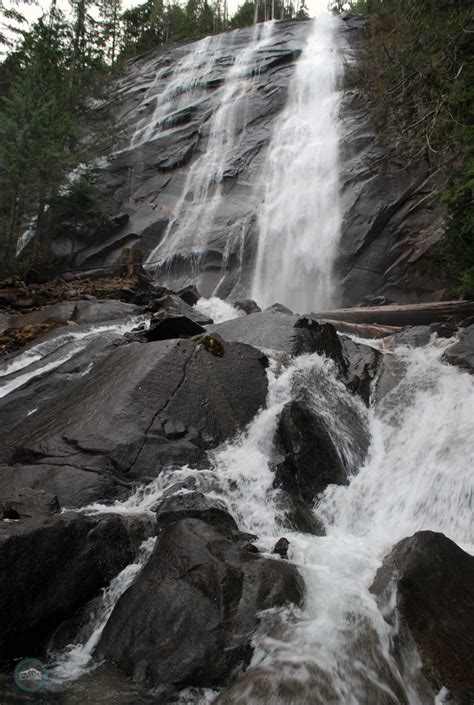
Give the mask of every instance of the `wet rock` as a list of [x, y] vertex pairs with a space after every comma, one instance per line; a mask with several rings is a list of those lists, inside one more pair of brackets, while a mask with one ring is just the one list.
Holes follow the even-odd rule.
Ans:
[[239, 310], [243, 311], [246, 314], [256, 313], [261, 311], [261, 308], [257, 305], [255, 301], [251, 299], [246, 299], [242, 300], [235, 301], [231, 304]]
[[369, 346], [355, 342], [346, 336], [339, 336], [334, 327], [328, 323], [320, 323], [312, 317], [292, 316], [276, 312], [270, 314], [268, 310], [227, 321], [223, 323], [210, 326], [208, 330], [219, 334], [226, 340], [237, 341], [253, 345], [257, 347], [281, 351], [295, 355], [315, 352], [333, 359], [342, 378], [350, 390], [358, 394], [368, 403], [372, 381], [376, 376], [381, 354]]
[[286, 559], [288, 558], [288, 551], [290, 543], [286, 538], [283, 537], [278, 540], [273, 549], [272, 553], [279, 555], [281, 558]]
[[0, 518], [13, 518], [17, 520], [35, 517], [48, 516], [59, 513], [61, 508], [57, 496], [48, 493], [43, 490], [24, 488], [8, 496], [4, 496], [0, 498]]
[[198, 519], [217, 528], [224, 533], [229, 533], [238, 532], [238, 528], [236, 522], [228, 512], [224, 503], [216, 499], [212, 499], [199, 492], [189, 492], [181, 494], [177, 494], [163, 500], [155, 509], [157, 520], [162, 527], [177, 521], [187, 518]]
[[348, 481], [347, 469], [323, 419], [313, 412], [309, 406], [302, 401], [295, 400], [286, 404], [281, 414], [277, 430], [277, 441], [281, 446], [285, 455], [285, 460], [277, 466], [274, 485], [307, 503], [312, 504], [317, 496], [330, 484], [347, 485]]
[[195, 308], [187, 303], [177, 295], [169, 294], [154, 300], [150, 308], [154, 312], [162, 312], [164, 311], [170, 314], [185, 316], [196, 323], [202, 326], [206, 326], [213, 323], [212, 319], [202, 314]]
[[[465, 698], [474, 694], [474, 673], [472, 667], [472, 654], [474, 650], [474, 558], [441, 533], [422, 531], [397, 543], [384, 561], [376, 576], [371, 589], [386, 612], [395, 590], [397, 618], [400, 624], [399, 640], [403, 644], [411, 635], [422, 658], [424, 672], [437, 690], [443, 686], [449, 689], [455, 697]], [[394, 614], [388, 613], [388, 619], [394, 619]]]
[[193, 306], [198, 302], [201, 297], [200, 293], [194, 285], [190, 285], [176, 292], [179, 297], [188, 305]]
[[159, 536], [151, 558], [135, 582], [119, 600], [106, 626], [97, 652], [114, 662], [123, 672], [137, 680], [159, 685], [177, 684], [181, 686], [214, 687], [226, 682], [232, 674], [248, 662], [251, 656], [250, 639], [257, 624], [259, 611], [285, 604], [302, 602], [303, 582], [295, 568], [286, 562], [273, 560], [251, 553], [213, 527], [195, 519], [186, 519], [167, 526]]
[[320, 536], [326, 535], [326, 531], [323, 522], [311, 508], [307, 507], [305, 503], [287, 492], [280, 490], [276, 493], [275, 502], [278, 509], [277, 523], [284, 528], [299, 532]]
[[[115, 476], [119, 481], [128, 481], [132, 478], [150, 479], [156, 476], [164, 465], [188, 463], [196, 468], [206, 462], [206, 450], [233, 436], [245, 426], [265, 403], [267, 390], [266, 357], [259, 351], [243, 344], [226, 342], [224, 356], [213, 355], [199, 340], [162, 341], [143, 344], [132, 343], [114, 348], [103, 355], [86, 375], [79, 375], [30, 416], [25, 415], [35, 402], [27, 395], [21, 398], [24, 410], [23, 418], [0, 442], [0, 464], [12, 466], [65, 466], [93, 473], [91, 479], [93, 484], [100, 480], [96, 473]], [[177, 437], [174, 431], [175, 424], [185, 425]]]
[[474, 326], [471, 326], [460, 331], [459, 340], [455, 343], [447, 348], [443, 356], [443, 360], [448, 363], [456, 366], [462, 369], [472, 373], [474, 372]]
[[2, 629], [0, 635], [0, 654], [4, 659], [33, 652], [64, 618], [68, 617], [83, 603], [89, 600], [121, 570], [133, 560], [137, 549], [149, 529], [148, 525], [136, 519], [128, 520], [115, 516], [87, 517], [73, 513], [38, 516], [12, 523], [0, 522], [0, 608], [2, 615]]
[[318, 364], [295, 377], [293, 383], [293, 398], [283, 406], [275, 434], [275, 463], [276, 467], [274, 486], [284, 490], [311, 507], [316, 499], [330, 484], [345, 485], [366, 459], [370, 438], [367, 413], [361, 400], [346, 392], [340, 380], [331, 375], [326, 364]]
[[414, 348], [422, 347], [426, 345], [430, 342], [432, 331], [430, 326], [413, 326], [400, 333], [393, 337], [395, 345], [406, 346]]
[[377, 403], [381, 401], [393, 390], [394, 390], [403, 378], [406, 372], [407, 366], [406, 362], [398, 356], [389, 353], [385, 353], [382, 357], [378, 375], [375, 386], [374, 394], [374, 398]]
[[355, 393], [362, 398], [367, 406], [369, 403], [374, 380], [376, 379], [379, 371], [383, 356], [379, 351], [372, 347], [361, 343], [356, 342], [346, 336], [342, 335], [339, 338], [341, 349], [342, 363], [339, 367], [344, 382], [349, 390]]
[[111, 500], [121, 498], [130, 488], [124, 482], [120, 482], [110, 473], [77, 468], [71, 465], [59, 463], [58, 465], [41, 463], [28, 465], [16, 464], [12, 466], [0, 465], [0, 496], [7, 496], [17, 492], [24, 492], [28, 489], [40, 491], [42, 490], [57, 497], [61, 505], [68, 508], [78, 508], [99, 500]]
[[266, 311], [273, 312], [281, 313], [289, 315], [293, 315], [293, 312], [287, 307], [280, 303], [274, 303], [274, 304], [266, 309]]
[[153, 315], [151, 320], [149, 329], [145, 333], [145, 337], [149, 342], [169, 339], [186, 338], [205, 333], [207, 329], [185, 316], [172, 314], [164, 312]]
[[[447, 321], [443, 322], [430, 324], [430, 329], [432, 333], [436, 333], [440, 337], [445, 338], [449, 338], [457, 334], [458, 330], [458, 325], [454, 322]], [[460, 323], [459, 327], [462, 327], [462, 323]]]

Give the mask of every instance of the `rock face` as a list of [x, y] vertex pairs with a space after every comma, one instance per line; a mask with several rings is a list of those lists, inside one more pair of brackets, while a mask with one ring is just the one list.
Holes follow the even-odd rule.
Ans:
[[[120, 480], [155, 477], [163, 465], [189, 463], [197, 465], [205, 461], [205, 451], [237, 433], [265, 403], [267, 390], [266, 359], [261, 352], [240, 343], [219, 343], [208, 335], [202, 339], [162, 341], [144, 344], [132, 343], [118, 347], [100, 359], [89, 373], [73, 382], [1, 439], [0, 460], [4, 465], [17, 468], [31, 481], [38, 470], [42, 481], [66, 503], [72, 494], [76, 504], [90, 474], [92, 486], [101, 492], [111, 476]], [[59, 470], [62, 465], [66, 472], [78, 468], [77, 477], [70, 488], [61, 480]], [[15, 473], [7, 471], [7, 485], [15, 481]], [[61, 496], [61, 486], [69, 496]]]
[[250, 639], [258, 621], [257, 614], [260, 610], [290, 603], [300, 603], [303, 595], [303, 582], [296, 569], [284, 561], [264, 558], [239, 546], [238, 542], [198, 519], [185, 519], [167, 526], [160, 535], [150, 560], [136, 581], [119, 600], [104, 631], [97, 651], [117, 664], [120, 669], [137, 680], [159, 685], [170, 684], [182, 686], [216, 686], [226, 681], [234, 671], [248, 663], [251, 655]]
[[132, 560], [149, 527], [136, 520], [127, 520], [117, 516], [87, 517], [73, 513], [52, 514], [44, 502], [45, 497], [37, 493], [35, 509], [32, 513], [32, 495], [29, 491], [29, 518], [22, 517], [18, 523], [0, 522], [0, 608], [2, 615], [2, 628], [0, 636], [0, 654], [3, 659], [31, 653], [58, 624], [78, 607], [90, 599]]
[[[158, 270], [160, 280], [173, 287], [196, 283], [206, 297], [213, 293], [223, 297], [244, 298], [249, 296], [258, 240], [257, 214], [265, 192], [264, 168], [267, 149], [276, 121], [285, 103], [297, 60], [303, 50], [312, 22], [286, 21], [246, 28], [196, 42], [176, 44], [129, 61], [122, 76], [111, 86], [109, 106], [121, 128], [119, 144], [111, 146], [108, 162], [102, 169], [101, 188], [110, 201], [114, 217], [100, 232], [75, 232], [74, 228], [62, 229], [62, 236], [53, 242], [54, 255], [71, 267], [115, 265], [121, 270], [126, 263], [148, 260], [150, 268]], [[354, 82], [353, 64], [358, 60], [363, 41], [365, 20], [358, 17], [340, 19], [338, 42], [349, 70], [341, 107], [343, 128], [340, 149], [343, 221], [338, 272], [344, 283], [342, 301], [348, 305], [361, 302], [368, 294], [398, 301], [439, 300], [446, 284], [432, 277], [430, 248], [441, 238], [444, 212], [436, 197], [445, 180], [441, 169], [432, 174], [428, 164], [416, 160], [408, 169], [397, 145], [379, 146], [370, 122], [367, 98]], [[213, 119], [227, 130], [222, 144], [216, 144]], [[218, 161], [215, 175], [208, 165]]]
[[386, 604], [396, 589], [396, 611], [402, 622], [400, 639], [404, 639], [404, 630], [408, 630], [418, 647], [426, 674], [436, 688], [447, 687], [455, 697], [468, 698], [474, 696], [474, 673], [472, 667], [472, 655], [474, 648], [474, 557], [466, 553], [443, 534], [423, 530], [397, 543], [384, 561], [375, 578], [371, 591], [375, 593], [382, 604]]

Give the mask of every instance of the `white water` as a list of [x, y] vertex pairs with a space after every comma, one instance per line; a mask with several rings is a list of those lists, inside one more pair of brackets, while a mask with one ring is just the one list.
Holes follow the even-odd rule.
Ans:
[[244, 312], [236, 308], [229, 303], [215, 296], [208, 299], [202, 298], [196, 303], [195, 307], [197, 311], [211, 318], [215, 324], [240, 317], [245, 316]]
[[[422, 528], [443, 532], [468, 550], [474, 551], [472, 528], [472, 466], [474, 458], [474, 441], [471, 430], [474, 413], [474, 384], [471, 377], [439, 361], [447, 341], [437, 341], [422, 349], [400, 348], [393, 353], [407, 365], [400, 383], [377, 405], [368, 411], [336, 378], [333, 364], [316, 355], [302, 356], [290, 362], [281, 354], [271, 357], [268, 403], [239, 437], [210, 453], [212, 469], [171, 468], [123, 502], [108, 506], [98, 503], [85, 508], [86, 513], [115, 512], [129, 514], [150, 512], [165, 493], [199, 490], [224, 501], [242, 529], [258, 534], [260, 548], [268, 551], [281, 534], [271, 465], [275, 428], [283, 405], [302, 389], [311, 392], [316, 411], [324, 414], [332, 436], [341, 438], [340, 449], [349, 461], [355, 457], [349, 440], [343, 437], [345, 414], [356, 415], [370, 428], [371, 443], [367, 459], [347, 487], [330, 486], [318, 502], [317, 513], [327, 524], [327, 537], [285, 532], [290, 541], [290, 557], [298, 566], [306, 582], [306, 599], [303, 609], [281, 611], [265, 616], [255, 642], [255, 652], [249, 671], [217, 697], [216, 703], [228, 705], [373, 705], [434, 705], [434, 697], [426, 693], [416, 653], [407, 654], [403, 663], [396, 662], [391, 651], [395, 630], [384, 619], [369, 588], [382, 559], [396, 541]], [[75, 679], [92, 665], [93, 652], [110, 611], [111, 601], [107, 596], [86, 642], [65, 651], [58, 664], [57, 678]], [[210, 693], [194, 692], [187, 702], [209, 702]], [[126, 570], [117, 581], [129, 586]], [[116, 595], [111, 585], [108, 595]]]
[[93, 613], [84, 630], [85, 635], [82, 642], [69, 644], [62, 652], [55, 654], [49, 672], [49, 683], [53, 688], [66, 682], [77, 679], [91, 669], [92, 655], [99, 641], [106, 624], [116, 604], [121, 596], [132, 583], [150, 556], [156, 541], [155, 536], [145, 540], [140, 547], [136, 562], [128, 565], [113, 579], [108, 587], [103, 590], [101, 603], [97, 613]]
[[193, 252], [197, 259], [205, 251], [210, 240], [214, 237], [218, 237], [218, 213], [223, 194], [223, 181], [226, 168], [232, 156], [245, 138], [245, 132], [238, 129], [237, 120], [241, 104], [252, 87], [251, 73], [255, 71], [255, 66], [259, 53], [269, 42], [273, 31], [274, 23], [270, 22], [254, 25], [252, 37], [248, 45], [238, 53], [234, 63], [226, 74], [224, 85], [219, 96], [219, 106], [210, 119], [208, 141], [205, 149], [190, 167], [181, 196], [175, 207], [174, 216], [158, 246], [151, 252], [147, 260], [150, 265], [161, 265], [183, 252]]
[[340, 20], [326, 12], [316, 20], [301, 57], [297, 64], [286, 107], [274, 126], [264, 174], [265, 196], [258, 216], [259, 232], [258, 250], [251, 296], [262, 306], [269, 306], [277, 301], [300, 313], [328, 309], [335, 299], [334, 262], [340, 235], [341, 217], [339, 202], [338, 161], [338, 128], [337, 115], [339, 99], [338, 85], [342, 70], [342, 62], [338, 49], [337, 31]]
[[[291, 557], [299, 567], [305, 579], [307, 594], [304, 609], [282, 615], [276, 636], [273, 618], [257, 638], [252, 666], [244, 677], [216, 702], [237, 705], [294, 705], [358, 705], [433, 704], [433, 697], [426, 694], [417, 654], [408, 654], [402, 667], [394, 660], [390, 649], [395, 631], [384, 620], [369, 589], [381, 560], [395, 542], [421, 529], [441, 531], [469, 551], [474, 551], [472, 519], [472, 470], [474, 458], [472, 423], [474, 416], [474, 384], [470, 376], [440, 362], [444, 342], [420, 349], [401, 349], [394, 353], [408, 364], [404, 377], [379, 406], [369, 412], [372, 440], [368, 458], [348, 487], [329, 487], [316, 508], [328, 525], [328, 536], [322, 538], [286, 533], [291, 543]], [[269, 489], [271, 480], [265, 468], [259, 471], [260, 483], [255, 477], [255, 466], [249, 465], [247, 489], [258, 483], [258, 488], [239, 505], [250, 529], [262, 530], [262, 516], [269, 534], [274, 532], [268, 507], [255, 515], [254, 498], [258, 505]]]
[[[113, 332], [122, 335], [136, 327], [142, 319], [137, 316], [124, 323], [115, 323], [100, 325], [94, 325], [78, 331], [67, 327], [66, 331], [33, 346], [26, 351], [14, 357], [12, 361], [0, 366], [0, 378], [4, 378], [0, 383], [0, 399], [36, 378], [56, 369], [80, 352], [95, 339], [107, 332]], [[26, 370], [21, 374], [14, 374], [23, 370]]]
[[192, 43], [188, 52], [183, 59], [175, 64], [173, 73], [166, 81], [165, 87], [162, 92], [158, 92], [159, 86], [170, 70], [168, 66], [158, 70], [155, 78], [140, 104], [138, 111], [142, 111], [146, 109], [150, 101], [155, 100], [153, 114], [140, 119], [131, 141], [133, 147], [139, 146], [156, 137], [166, 126], [167, 117], [185, 106], [178, 98], [184, 96], [206, 83], [218, 57], [223, 35], [205, 37], [199, 41]]

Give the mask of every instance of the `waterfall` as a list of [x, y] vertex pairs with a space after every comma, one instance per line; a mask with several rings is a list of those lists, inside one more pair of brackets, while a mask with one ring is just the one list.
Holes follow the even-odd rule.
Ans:
[[[402, 664], [394, 658], [391, 647], [396, 628], [385, 621], [369, 588], [382, 559], [396, 541], [422, 528], [443, 532], [468, 550], [474, 551], [471, 518], [471, 469], [474, 458], [474, 440], [470, 432], [473, 414], [474, 382], [470, 377], [440, 360], [448, 341], [436, 339], [423, 349], [398, 348], [391, 353], [404, 372], [392, 390], [368, 409], [338, 380], [334, 363], [316, 354], [300, 356], [290, 361], [280, 354], [270, 354], [268, 403], [238, 437], [209, 452], [210, 468], [198, 470], [187, 466], [166, 468], [149, 485], [138, 488], [128, 499], [110, 504], [96, 503], [81, 510], [86, 513], [148, 514], [165, 494], [198, 490], [223, 501], [242, 529], [258, 534], [260, 548], [268, 552], [282, 533], [277, 521], [279, 512], [272, 469], [275, 430], [283, 406], [305, 388], [316, 413], [323, 414], [332, 439], [339, 440], [339, 451], [352, 463], [355, 457], [344, 422], [345, 414], [370, 430], [371, 442], [367, 458], [346, 487], [330, 486], [317, 501], [317, 513], [326, 522], [327, 534], [324, 538], [285, 530], [290, 543], [290, 559], [296, 563], [306, 582], [306, 598], [303, 608], [278, 610], [262, 616], [262, 624], [254, 640], [255, 652], [247, 672], [213, 700], [208, 691], [182, 695], [180, 702], [223, 705], [306, 705], [325, 702], [329, 705], [433, 705], [432, 698], [426, 693], [418, 654], [408, 652]], [[55, 659], [55, 680], [74, 679], [92, 667], [94, 648], [116, 601], [137, 574], [148, 553], [142, 553], [142, 558], [120, 574], [105, 591], [99, 612], [92, 616], [85, 638], [72, 645]]]
[[[396, 627], [390, 626], [384, 619], [369, 588], [383, 557], [395, 542], [419, 530], [426, 529], [443, 532], [466, 550], [474, 553], [474, 537], [472, 531], [472, 466], [474, 458], [474, 440], [470, 431], [474, 410], [474, 385], [471, 377], [439, 361], [446, 343], [438, 341], [423, 349], [399, 348], [393, 355], [407, 367], [405, 373], [397, 386], [368, 412], [372, 440], [367, 460], [347, 487], [330, 486], [319, 500], [316, 512], [327, 522], [327, 537], [319, 537], [287, 532], [292, 549], [290, 557], [298, 565], [306, 583], [306, 602], [302, 610], [269, 615], [256, 639], [253, 661], [246, 675], [215, 701], [220, 705], [310, 705], [323, 702], [329, 705], [434, 705], [420, 676], [421, 663], [416, 653], [406, 654], [402, 667], [392, 656], [391, 646]], [[261, 529], [261, 522], [255, 521], [252, 494], [261, 499], [270, 489], [270, 480], [262, 462], [257, 480], [255, 465], [241, 463], [239, 485], [252, 493], [238, 504], [253, 530]], [[348, 394], [340, 387], [339, 394]], [[251, 492], [256, 483], [258, 491]]]
[[[181, 196], [174, 209], [174, 215], [161, 241], [150, 254], [147, 261], [151, 268], [165, 269], [172, 266], [174, 260], [181, 255], [189, 257], [191, 253], [198, 266], [200, 257], [204, 254], [210, 242], [219, 235], [219, 207], [222, 202], [225, 174], [234, 153], [239, 150], [245, 138], [245, 132], [241, 126], [242, 116], [238, 111], [245, 111], [245, 96], [252, 86], [251, 78], [256, 69], [255, 65], [260, 51], [268, 42], [272, 34], [274, 24], [272, 21], [254, 25], [249, 43], [237, 55], [233, 64], [227, 73], [220, 96], [219, 106], [210, 119], [206, 148], [194, 162], [188, 172]], [[241, 225], [237, 224], [237, 231], [241, 230]]]
[[327, 12], [316, 19], [291, 83], [287, 106], [275, 123], [263, 177], [265, 184], [265, 197], [258, 214], [259, 236], [257, 257], [251, 296], [261, 305], [270, 305], [277, 301], [301, 313], [327, 309], [335, 300], [334, 264], [340, 233], [341, 219], [338, 177], [338, 135], [337, 114], [339, 99], [338, 84], [342, 71], [342, 63], [337, 49], [339, 20]]

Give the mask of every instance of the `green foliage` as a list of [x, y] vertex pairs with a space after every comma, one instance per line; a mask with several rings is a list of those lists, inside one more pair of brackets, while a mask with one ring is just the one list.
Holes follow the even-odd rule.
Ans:
[[473, 238], [474, 219], [472, 198], [473, 192], [474, 128], [471, 121], [474, 110], [474, 81], [472, 3], [467, 0], [361, 0], [346, 2], [337, 0], [333, 4], [338, 11], [348, 10], [373, 14], [367, 26], [360, 82], [365, 89], [370, 101], [373, 121], [388, 146], [395, 143], [408, 164], [423, 160], [434, 170], [443, 169], [451, 185], [441, 198], [447, 208], [445, 237], [441, 247], [443, 265], [452, 279], [454, 293], [472, 296], [474, 263]]

